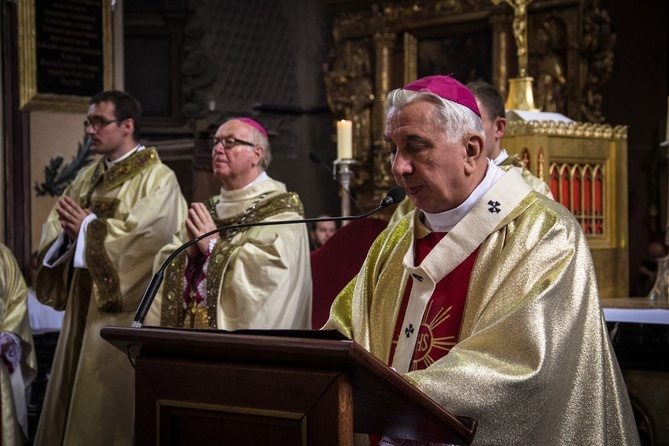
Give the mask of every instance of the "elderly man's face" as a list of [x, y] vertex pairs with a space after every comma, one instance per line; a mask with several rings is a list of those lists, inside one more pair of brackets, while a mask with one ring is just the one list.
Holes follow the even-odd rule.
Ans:
[[[385, 135], [391, 155], [392, 173], [398, 185], [402, 186], [418, 208], [430, 213], [437, 213], [452, 209], [458, 206], [469, 196], [482, 177], [478, 175], [478, 180], [474, 179], [474, 174], [477, 169], [476, 160], [468, 150], [469, 136], [456, 143], [448, 142], [445, 131], [434, 122], [435, 105], [428, 102], [416, 102], [397, 110], [387, 121]], [[477, 141], [482, 145], [482, 140], [478, 137]]]
[[[240, 143], [229, 149], [224, 148], [223, 144], [217, 143], [212, 149], [212, 167], [214, 175], [222, 181], [226, 190], [240, 189], [248, 184], [258, 176], [260, 172], [258, 168], [263, 151], [261, 147]], [[235, 120], [224, 123], [220, 126], [214, 136], [215, 140], [223, 140], [227, 138], [233, 138], [245, 142], [251, 142], [253, 129], [248, 124]]]

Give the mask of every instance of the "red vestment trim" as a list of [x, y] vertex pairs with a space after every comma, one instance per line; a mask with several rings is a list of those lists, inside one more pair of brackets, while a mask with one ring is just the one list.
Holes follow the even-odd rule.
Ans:
[[[426, 307], [418, 334], [415, 349], [409, 371], [425, 369], [434, 362], [447, 354], [453, 346], [457, 343], [472, 271], [479, 249], [478, 247], [469, 257], [438, 283]], [[416, 240], [415, 265], [419, 265], [447, 233], [443, 232], [432, 232], [424, 238]], [[410, 279], [404, 293], [401, 307], [396, 324], [390, 358], [394, 357], [396, 345], [400, 335], [405, 335], [402, 325], [409, 299], [411, 287], [414, 279]]]

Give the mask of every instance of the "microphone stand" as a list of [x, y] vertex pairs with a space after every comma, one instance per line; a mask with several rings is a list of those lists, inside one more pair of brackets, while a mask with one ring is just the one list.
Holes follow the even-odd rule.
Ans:
[[405, 193], [403, 188], [396, 186], [389, 191], [387, 195], [383, 198], [378, 206], [369, 211], [359, 215], [352, 216], [330, 217], [313, 218], [282, 221], [265, 221], [253, 223], [245, 223], [229, 225], [217, 228], [192, 239], [180, 246], [173, 252], [166, 259], [158, 270], [153, 276], [143, 296], [138, 307], [133, 321], [130, 327], [137, 328], [141, 327], [156, 294], [163, 280], [165, 270], [175, 257], [187, 249], [201, 240], [215, 234], [234, 228], [241, 228], [290, 224], [311, 223], [334, 221], [347, 221], [363, 219], [373, 214], [381, 209], [400, 202], [404, 199]]

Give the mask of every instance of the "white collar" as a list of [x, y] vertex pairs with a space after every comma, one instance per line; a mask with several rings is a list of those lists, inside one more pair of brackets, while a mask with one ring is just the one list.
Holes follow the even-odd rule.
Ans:
[[266, 172], [267, 171], [262, 171], [256, 178], [245, 186], [240, 189], [245, 189], [263, 181], [270, 179], [270, 178]]
[[107, 168], [109, 168], [116, 164], [117, 164], [126, 159], [136, 152], [143, 150], [146, 147], [138, 143], [138, 145], [128, 152], [122, 156], [115, 160], [111, 161], [109, 160], [105, 157], [104, 161]]
[[495, 165], [499, 166], [502, 162], [504, 162], [509, 156], [508, 152], [504, 149], [502, 147], [500, 154], [493, 160]]
[[439, 213], [434, 214], [423, 212], [426, 218], [426, 223], [429, 228], [437, 232], [448, 232], [466, 216], [480, 199], [493, 185], [497, 181], [504, 175], [504, 171], [496, 166], [492, 160], [488, 159], [488, 166], [486, 174], [484, 178], [481, 182], [464, 202], [456, 208]]

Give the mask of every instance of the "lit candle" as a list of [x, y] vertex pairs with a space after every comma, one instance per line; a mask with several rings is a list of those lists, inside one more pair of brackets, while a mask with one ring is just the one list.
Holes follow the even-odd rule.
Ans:
[[337, 155], [338, 159], [352, 159], [352, 122], [349, 120], [341, 120], [336, 123], [337, 129]]

